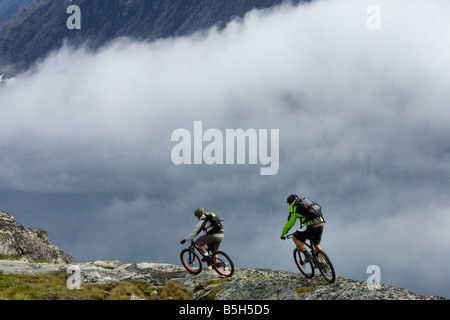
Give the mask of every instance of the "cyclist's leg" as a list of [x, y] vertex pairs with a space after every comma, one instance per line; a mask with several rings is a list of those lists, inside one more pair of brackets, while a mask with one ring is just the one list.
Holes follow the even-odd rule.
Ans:
[[205, 258], [210, 258], [209, 252], [207, 250], [205, 246], [207, 245], [211, 252], [211, 254], [218, 250], [218, 249], [223, 238], [223, 234], [209, 234], [211, 235], [206, 235], [199, 237], [196, 241], [196, 243]]
[[[312, 234], [310, 238], [311, 241], [316, 250], [323, 250], [320, 244], [321, 242], [323, 230], [323, 226], [319, 226], [321, 227], [312, 228]], [[324, 264], [325, 262], [322, 256], [321, 259]]]
[[205, 256], [209, 255], [206, 249], [205, 245], [209, 245], [210, 241], [210, 236], [208, 235], [204, 235], [200, 237], [195, 241], [198, 247], [204, 256]]
[[322, 237], [323, 231], [323, 226], [318, 226], [320, 227], [314, 227], [310, 228], [311, 232], [309, 237], [312, 243], [316, 249], [321, 250], [322, 250], [321, 246], [320, 245]]
[[211, 241], [208, 245], [211, 251], [211, 253], [213, 253], [219, 250], [220, 245], [223, 239], [223, 233], [220, 233], [216, 234], [212, 234], [211, 237]]
[[299, 250], [306, 255], [309, 255], [309, 253], [306, 247], [305, 242], [309, 237], [309, 229], [305, 228], [306, 229], [300, 229], [295, 232], [292, 238], [293, 238], [293, 240]]
[[299, 240], [295, 235], [295, 233], [292, 238], [294, 242], [298, 248], [299, 250], [303, 252], [307, 250], [305, 245], [304, 242], [304, 241]]

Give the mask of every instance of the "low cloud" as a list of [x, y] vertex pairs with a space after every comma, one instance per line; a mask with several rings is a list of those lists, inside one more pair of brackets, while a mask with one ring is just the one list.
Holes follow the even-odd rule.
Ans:
[[[327, 221], [323, 245], [334, 260], [339, 274], [364, 279], [366, 267], [375, 263], [390, 282], [428, 294], [449, 294], [436, 275], [422, 272], [431, 260], [439, 261], [438, 266], [444, 268], [449, 262], [443, 255], [450, 247], [447, 229], [450, 204], [447, 195], [450, 168], [449, 117], [450, 84], [448, 3], [444, 1], [347, 1], [316, 1], [311, 4], [251, 12], [244, 19], [231, 22], [223, 31], [214, 29], [188, 37], [169, 39], [149, 43], [118, 39], [96, 52], [65, 46], [37, 66], [35, 71], [19, 75], [0, 89], [0, 189], [32, 193], [105, 194], [110, 198], [94, 210], [74, 201], [68, 211], [91, 210], [92, 215], [73, 220], [71, 243], [63, 237], [52, 241], [62, 245], [79, 260], [98, 259], [97, 255], [119, 253], [124, 260], [157, 260], [178, 263], [178, 241], [194, 228], [193, 209], [203, 207], [224, 216], [227, 235], [223, 245], [236, 259], [238, 266], [295, 269], [291, 257], [292, 244], [279, 241], [279, 234], [287, 216], [286, 198], [291, 192], [308, 196], [323, 205]], [[170, 140], [172, 132], [178, 128], [194, 129], [194, 121], [202, 121], [204, 128], [231, 129], [279, 129], [280, 139], [279, 171], [274, 176], [260, 176], [260, 165], [173, 165], [171, 152], [176, 143]], [[369, 5], [380, 7], [381, 30], [371, 30], [366, 26]], [[57, 229], [48, 219], [49, 229]], [[29, 210], [36, 210], [31, 200]]]

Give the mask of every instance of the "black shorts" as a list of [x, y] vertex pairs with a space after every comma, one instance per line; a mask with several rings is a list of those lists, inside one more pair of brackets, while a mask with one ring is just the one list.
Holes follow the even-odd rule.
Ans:
[[295, 237], [302, 242], [304, 242], [308, 239], [310, 239], [313, 244], [318, 245], [320, 244], [322, 237], [323, 230], [323, 226], [318, 226], [320, 227], [311, 227], [305, 228], [307, 229], [303, 231], [297, 230], [294, 234]]

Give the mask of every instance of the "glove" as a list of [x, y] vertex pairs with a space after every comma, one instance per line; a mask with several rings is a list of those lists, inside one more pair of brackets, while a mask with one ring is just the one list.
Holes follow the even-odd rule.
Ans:
[[282, 240], [286, 240], [286, 237], [281, 236], [280, 239]]
[[180, 241], [180, 244], [184, 244], [186, 241], [187, 240], [183, 239]]

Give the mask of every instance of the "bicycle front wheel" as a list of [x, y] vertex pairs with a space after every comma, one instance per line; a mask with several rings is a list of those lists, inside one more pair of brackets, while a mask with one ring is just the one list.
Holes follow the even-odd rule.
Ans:
[[185, 249], [181, 251], [180, 258], [183, 265], [189, 273], [194, 274], [199, 274], [202, 270], [202, 264], [201, 260], [197, 254], [193, 251], [189, 249]]
[[312, 261], [307, 262], [306, 264], [305, 259], [303, 252], [302, 254], [301, 251], [296, 248], [295, 250], [294, 248], [293, 254], [294, 260], [300, 272], [307, 278], [311, 278], [314, 276], [315, 272]]
[[335, 271], [330, 259], [329, 258], [324, 251], [318, 249], [316, 258], [319, 265], [319, 269], [321, 273], [325, 278], [327, 282], [332, 283], [335, 281], [336, 277]]
[[234, 265], [230, 257], [225, 253], [221, 251], [216, 251], [212, 256], [212, 265], [214, 269], [218, 274], [226, 277], [230, 277], [233, 275], [234, 271]]

